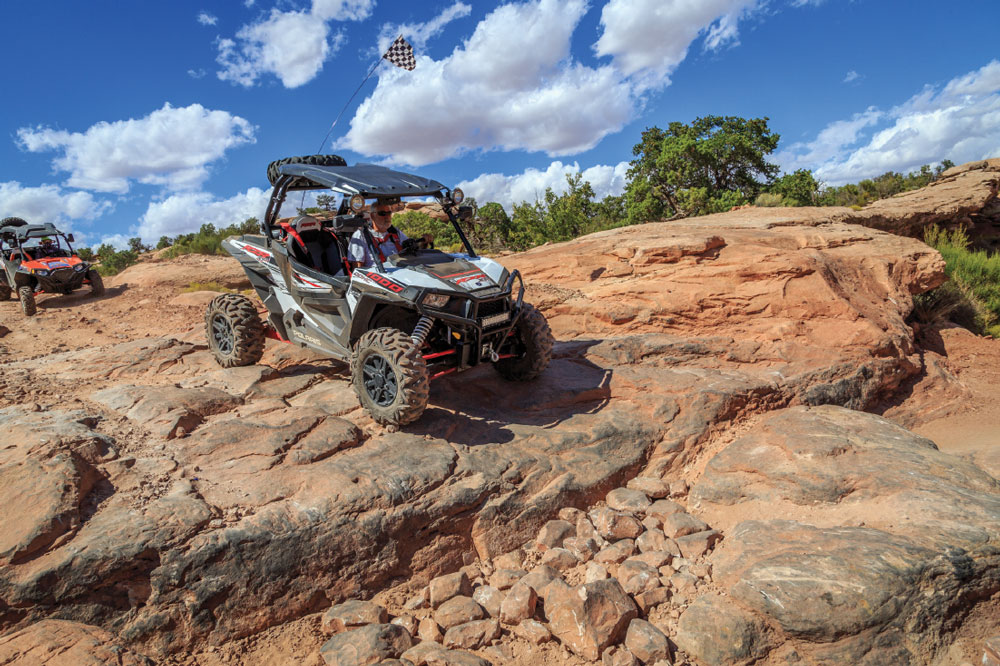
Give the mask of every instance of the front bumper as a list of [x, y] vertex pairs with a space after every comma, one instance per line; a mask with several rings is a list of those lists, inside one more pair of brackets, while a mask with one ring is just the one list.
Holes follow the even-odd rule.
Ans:
[[[424, 306], [418, 302], [417, 308], [420, 314], [431, 318], [447, 327], [447, 334], [457, 353], [433, 354], [443, 363], [456, 366], [455, 369], [463, 370], [493, 358], [506, 342], [520, 315], [525, 288], [519, 271], [514, 270], [498, 292], [485, 297], [478, 297], [471, 293], [464, 315], [460, 315]], [[515, 283], [517, 283], [517, 294], [514, 298]]]
[[70, 289], [74, 290], [80, 288], [83, 284], [86, 275], [86, 271], [76, 271], [71, 268], [57, 269], [44, 276], [35, 273], [34, 276], [38, 283], [39, 288], [43, 291], [50, 292], [61, 292]]

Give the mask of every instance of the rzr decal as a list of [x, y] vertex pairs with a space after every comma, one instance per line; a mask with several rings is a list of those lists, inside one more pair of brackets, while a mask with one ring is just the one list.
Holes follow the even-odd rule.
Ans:
[[374, 282], [378, 285], [394, 293], [399, 293], [403, 291], [405, 287], [387, 277], [377, 273], [369, 271], [360, 270], [355, 272], [360, 274], [364, 277]]
[[242, 246], [243, 251], [255, 257], [262, 263], [274, 263], [273, 257], [270, 253], [248, 244]]

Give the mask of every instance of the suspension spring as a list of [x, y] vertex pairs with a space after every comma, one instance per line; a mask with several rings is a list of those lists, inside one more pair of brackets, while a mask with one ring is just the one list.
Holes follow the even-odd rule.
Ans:
[[420, 318], [413, 331], [411, 338], [418, 349], [422, 346], [433, 325], [434, 321], [431, 317], [425, 315]]

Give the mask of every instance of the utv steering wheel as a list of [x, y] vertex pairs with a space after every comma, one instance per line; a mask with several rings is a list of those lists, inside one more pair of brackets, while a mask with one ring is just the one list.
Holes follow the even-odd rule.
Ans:
[[408, 238], [402, 241], [401, 255], [416, 255], [417, 251], [421, 248], [421, 241], [417, 239]]

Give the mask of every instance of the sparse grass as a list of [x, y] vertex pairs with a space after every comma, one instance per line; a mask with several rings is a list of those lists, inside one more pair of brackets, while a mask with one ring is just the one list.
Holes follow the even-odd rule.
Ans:
[[188, 293], [200, 291], [211, 291], [223, 293], [238, 293], [237, 290], [229, 288], [215, 281], [210, 281], [208, 282], [192, 282], [188, 286], [181, 289], [181, 293]]
[[937, 300], [941, 303], [956, 301], [950, 315], [951, 320], [977, 333], [1000, 337], [1000, 255], [989, 253], [983, 250], [969, 250], [969, 238], [963, 229], [945, 230], [935, 225], [925, 230], [924, 241], [939, 251], [946, 262], [946, 272], [953, 286], [949, 288], [948, 293], [933, 297], [929, 295], [949, 286], [945, 285], [924, 296], [925, 306], [930, 307], [930, 300]]

